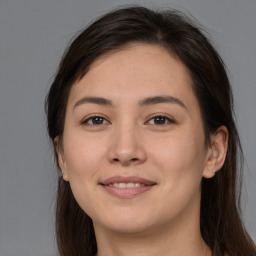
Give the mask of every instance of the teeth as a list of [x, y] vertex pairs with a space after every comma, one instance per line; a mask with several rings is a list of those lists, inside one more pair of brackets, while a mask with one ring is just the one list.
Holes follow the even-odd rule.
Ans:
[[135, 188], [140, 187], [145, 185], [143, 184], [130, 182], [128, 183], [117, 183], [111, 184], [108, 186], [113, 186], [119, 188]]
[[126, 188], [127, 186], [127, 184], [125, 183], [117, 183], [113, 185], [116, 186], [120, 188]]

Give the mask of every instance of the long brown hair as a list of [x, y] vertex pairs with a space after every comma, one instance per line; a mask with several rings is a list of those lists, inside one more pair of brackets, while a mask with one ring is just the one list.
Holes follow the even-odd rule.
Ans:
[[[149, 44], [159, 45], [167, 49], [170, 54], [179, 58], [188, 69], [193, 82], [193, 89], [199, 103], [203, 119], [206, 146], [209, 142], [210, 136], [222, 125], [227, 126], [229, 133], [229, 138], [227, 156], [223, 167], [212, 179], [202, 179], [201, 217], [201, 233], [205, 241], [212, 250], [214, 256], [223, 256], [226, 252], [230, 256], [256, 256], [255, 245], [247, 233], [242, 223], [239, 210], [241, 173], [238, 164], [239, 157], [242, 153], [239, 139], [233, 116], [233, 105], [232, 94], [224, 63], [198, 24], [192, 21], [183, 14], [175, 10], [155, 11], [140, 6], [133, 6], [115, 10], [101, 17], [79, 34], [67, 50], [60, 64], [58, 71], [50, 89], [46, 102], [46, 108], [48, 120], [48, 131], [52, 142], [56, 136], [62, 137], [64, 126], [66, 108], [70, 90], [74, 81], [81, 79], [86, 73], [94, 61], [105, 53], [117, 50], [130, 43], [139, 42]], [[64, 181], [60, 174], [59, 178], [56, 213], [56, 229], [58, 248], [62, 256], [92, 256], [97, 252], [97, 248], [92, 221], [79, 206], [73, 196], [69, 183]]]

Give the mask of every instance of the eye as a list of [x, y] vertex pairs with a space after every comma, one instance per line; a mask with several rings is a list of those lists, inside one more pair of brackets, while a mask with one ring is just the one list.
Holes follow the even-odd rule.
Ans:
[[160, 115], [156, 116], [155, 116], [148, 120], [150, 121], [147, 121], [147, 124], [154, 125], [162, 125], [171, 124], [175, 123], [175, 121], [168, 117]]
[[83, 121], [82, 122], [83, 125], [100, 125], [109, 124], [109, 120], [108, 122], [104, 117], [100, 116], [92, 116], [88, 118]]

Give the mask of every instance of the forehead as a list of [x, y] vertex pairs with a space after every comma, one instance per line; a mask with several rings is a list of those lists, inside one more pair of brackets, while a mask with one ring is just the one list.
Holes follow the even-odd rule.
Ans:
[[171, 55], [167, 50], [160, 46], [144, 44], [133, 44], [114, 52], [108, 53], [99, 58], [94, 62], [89, 70], [82, 79], [76, 82], [72, 87], [70, 95], [71, 100], [83, 96], [82, 94], [93, 96], [99, 94], [112, 98], [118, 97], [119, 98], [122, 93], [126, 98], [131, 97], [152, 96], [152, 94], [171, 94], [177, 97], [183, 97], [183, 94], [192, 93], [192, 82], [187, 69], [179, 59]]

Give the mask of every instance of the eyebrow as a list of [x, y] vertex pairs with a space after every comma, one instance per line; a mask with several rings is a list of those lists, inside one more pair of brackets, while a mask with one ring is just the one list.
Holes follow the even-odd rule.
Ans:
[[[182, 101], [175, 97], [171, 96], [155, 96], [153, 97], [149, 97], [139, 101], [139, 106], [145, 106], [158, 104], [163, 103], [168, 103], [177, 104], [182, 107], [186, 109], [186, 106]], [[82, 98], [76, 102], [73, 108], [74, 109], [79, 106], [83, 104], [89, 103], [106, 106], [113, 106], [113, 102], [111, 100], [101, 97], [84, 97]]]
[[73, 108], [73, 109], [83, 104], [87, 103], [91, 103], [101, 105], [108, 106], [112, 106], [113, 104], [111, 100], [100, 97], [84, 97], [82, 98], [76, 102]]
[[152, 97], [146, 98], [138, 102], [140, 106], [145, 106], [158, 104], [163, 103], [170, 103], [177, 104], [182, 107], [186, 109], [187, 109], [186, 105], [179, 99], [175, 97], [171, 96], [156, 96]]

